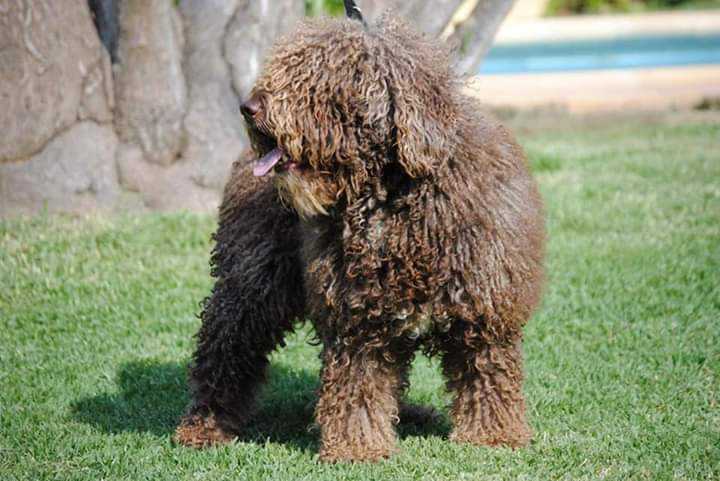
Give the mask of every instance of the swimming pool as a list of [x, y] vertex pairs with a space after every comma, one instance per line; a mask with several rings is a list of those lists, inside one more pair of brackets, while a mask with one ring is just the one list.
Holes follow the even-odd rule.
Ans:
[[626, 69], [705, 64], [720, 64], [720, 32], [710, 35], [656, 36], [650, 37], [629, 37], [587, 41], [505, 44], [497, 45], [491, 49], [480, 69], [480, 74], [509, 74], [611, 69]]

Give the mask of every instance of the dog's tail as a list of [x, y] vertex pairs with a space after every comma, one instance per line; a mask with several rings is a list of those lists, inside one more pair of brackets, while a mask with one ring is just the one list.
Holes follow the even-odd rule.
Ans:
[[365, 24], [361, 11], [354, 0], [344, 0], [344, 4], [346, 12], [347, 17], [361, 22], [361, 23]]

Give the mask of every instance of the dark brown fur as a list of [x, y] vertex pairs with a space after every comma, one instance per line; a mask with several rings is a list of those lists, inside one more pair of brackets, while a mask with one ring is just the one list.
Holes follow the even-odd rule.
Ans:
[[321, 460], [377, 460], [394, 453], [400, 398], [407, 385], [407, 371], [416, 349], [441, 356], [448, 387], [454, 394], [452, 440], [482, 445], [523, 446], [530, 438], [522, 392], [521, 330], [538, 302], [542, 284], [543, 219], [540, 199], [522, 152], [508, 132], [482, 114], [475, 100], [465, 95], [449, 64], [447, 50], [388, 17], [369, 29], [349, 20], [308, 22], [278, 44], [252, 94], [261, 109], [247, 120], [256, 155], [266, 154], [277, 143], [297, 168], [274, 174], [271, 180], [253, 178], [245, 166], [237, 164], [226, 188], [212, 260], [216, 286], [205, 304], [191, 376], [194, 403], [176, 434], [177, 441], [194, 446], [227, 440], [243, 426], [268, 362], [267, 357], [298, 319], [310, 318], [322, 343], [322, 383], [315, 415], [321, 431]]

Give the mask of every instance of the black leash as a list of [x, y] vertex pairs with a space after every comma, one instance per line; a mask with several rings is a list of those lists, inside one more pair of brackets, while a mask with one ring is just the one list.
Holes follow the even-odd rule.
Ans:
[[354, 0], [344, 0], [344, 4], [346, 12], [347, 17], [361, 22], [361, 23], [365, 24], [361, 11]]

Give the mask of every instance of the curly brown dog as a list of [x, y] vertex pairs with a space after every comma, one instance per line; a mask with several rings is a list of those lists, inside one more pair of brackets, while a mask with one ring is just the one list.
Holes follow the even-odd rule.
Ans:
[[307, 22], [277, 45], [249, 99], [242, 107], [257, 160], [253, 169], [236, 163], [224, 195], [212, 259], [215, 287], [205, 303], [190, 377], [193, 401], [174, 438], [185, 445], [198, 446], [231, 440], [246, 422], [259, 386], [264, 380], [269, 356], [297, 320], [311, 319], [322, 345], [322, 373], [316, 417], [321, 432], [321, 460], [378, 460], [395, 452], [399, 400], [408, 386], [408, 372], [416, 349], [441, 357], [448, 388], [453, 394], [451, 440], [479, 445], [523, 446], [531, 438], [522, 391], [522, 328], [538, 302], [542, 286], [543, 222], [541, 201], [522, 152], [509, 133], [481, 113], [476, 101], [463, 93], [460, 79], [452, 73], [447, 50], [388, 16], [370, 28], [355, 20], [323, 20]]

